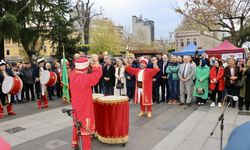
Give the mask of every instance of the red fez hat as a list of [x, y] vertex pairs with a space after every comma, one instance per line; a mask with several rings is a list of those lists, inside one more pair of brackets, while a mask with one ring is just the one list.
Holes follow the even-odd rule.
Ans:
[[88, 68], [89, 64], [89, 62], [88, 58], [84, 57], [79, 57], [81, 58], [75, 59], [75, 68], [79, 70], [83, 70], [87, 68]]
[[143, 57], [141, 57], [140, 62], [141, 63], [149, 64], [148, 63], [148, 59], [147, 59]]

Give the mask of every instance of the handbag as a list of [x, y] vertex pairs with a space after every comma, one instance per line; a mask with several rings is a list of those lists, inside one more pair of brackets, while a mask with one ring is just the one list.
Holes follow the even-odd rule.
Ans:
[[240, 80], [236, 82], [235, 86], [240, 88], [244, 86], [244, 83], [245, 81]]
[[199, 86], [196, 90], [196, 93], [199, 95], [203, 95], [205, 92], [204, 88], [200, 87]]
[[119, 89], [123, 89], [124, 87], [124, 83], [120, 82], [122, 81], [120, 80], [119, 79], [116, 85], [116, 88]]

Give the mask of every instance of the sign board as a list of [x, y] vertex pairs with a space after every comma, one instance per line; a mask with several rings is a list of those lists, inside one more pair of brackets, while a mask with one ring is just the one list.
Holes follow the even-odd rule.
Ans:
[[221, 59], [225, 60], [233, 56], [234, 58], [234, 59], [238, 60], [236, 59], [240, 59], [243, 58], [243, 53], [229, 53], [225, 54], [222, 54]]

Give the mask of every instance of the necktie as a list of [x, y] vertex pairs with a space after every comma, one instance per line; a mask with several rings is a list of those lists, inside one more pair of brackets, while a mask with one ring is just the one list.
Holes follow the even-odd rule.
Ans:
[[185, 78], [185, 72], [187, 64], [185, 64], [182, 74], [182, 78]]

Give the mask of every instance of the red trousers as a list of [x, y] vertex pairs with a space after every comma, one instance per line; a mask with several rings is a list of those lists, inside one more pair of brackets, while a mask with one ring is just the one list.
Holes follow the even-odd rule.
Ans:
[[152, 112], [152, 105], [146, 105], [148, 106], [142, 105], [142, 94], [140, 97], [140, 107], [141, 111], [145, 112], [147, 108], [147, 112]]
[[[82, 148], [85, 150], [91, 150], [91, 135], [81, 135], [82, 141]], [[78, 140], [77, 127], [76, 129], [75, 125], [73, 125], [72, 141], [72, 147], [77, 146], [78, 146], [79, 142], [78, 144]]]
[[[10, 103], [11, 104], [7, 104], [7, 107], [6, 105], [7, 108], [7, 112], [10, 113], [8, 114], [13, 113], [12, 104]], [[3, 114], [4, 112], [4, 106], [0, 105], [0, 114]]]

